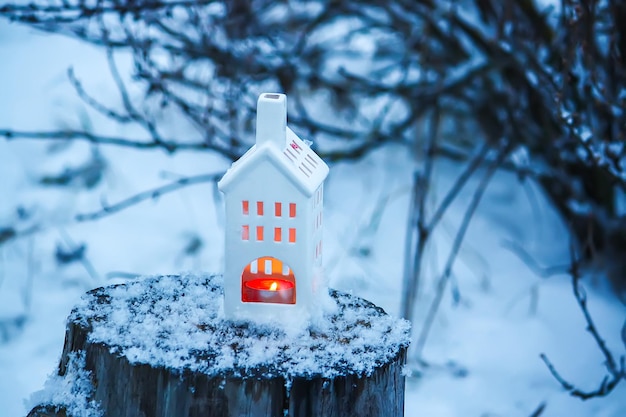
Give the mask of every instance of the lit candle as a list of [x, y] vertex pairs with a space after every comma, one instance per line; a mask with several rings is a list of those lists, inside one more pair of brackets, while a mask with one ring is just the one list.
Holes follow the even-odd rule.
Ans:
[[286, 304], [295, 304], [294, 283], [283, 279], [271, 278], [261, 278], [248, 281], [244, 283], [242, 301], [247, 302], [277, 303]]

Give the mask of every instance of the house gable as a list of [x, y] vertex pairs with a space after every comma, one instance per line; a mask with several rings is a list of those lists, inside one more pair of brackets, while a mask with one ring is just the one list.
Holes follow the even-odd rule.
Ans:
[[234, 163], [218, 183], [219, 189], [226, 194], [237, 183], [246, 179], [253, 174], [254, 167], [265, 160], [269, 162], [291, 182], [305, 197], [310, 198], [328, 175], [329, 168], [317, 154], [289, 128], [287, 128], [285, 146], [281, 149], [272, 143], [265, 143], [260, 146], [256, 144], [238, 160]]
[[287, 174], [270, 158], [264, 157], [255, 159], [254, 163], [242, 165], [242, 171], [238, 171], [235, 179], [228, 182], [225, 190], [222, 183], [217, 183], [228, 199], [232, 195], [237, 199], [261, 200], [274, 199], [285, 200], [286, 202], [289, 198], [301, 201], [307, 199], [306, 193], [302, 192], [297, 183], [291, 179], [291, 175]]

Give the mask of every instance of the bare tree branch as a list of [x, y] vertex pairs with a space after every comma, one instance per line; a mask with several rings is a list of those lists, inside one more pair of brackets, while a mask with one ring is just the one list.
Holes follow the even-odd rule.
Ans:
[[604, 397], [612, 392], [622, 379], [626, 379], [626, 356], [620, 356], [618, 363], [613, 354], [608, 348], [605, 341], [600, 335], [598, 330], [592, 318], [587, 306], [587, 295], [580, 283], [581, 275], [580, 271], [581, 263], [580, 257], [576, 254], [576, 250], [573, 241], [570, 246], [571, 264], [570, 273], [573, 293], [586, 322], [586, 329], [592, 336], [605, 359], [605, 364], [608, 374], [602, 380], [598, 388], [591, 391], [585, 391], [577, 387], [563, 378], [545, 354], [541, 353], [540, 358], [544, 361], [550, 372], [566, 391], [568, 391], [571, 395], [585, 400], [598, 397]]
[[571, 266], [570, 264], [564, 265], [546, 266], [540, 265], [538, 261], [524, 248], [519, 244], [513, 241], [505, 240], [502, 245], [504, 248], [509, 250], [519, 257], [535, 274], [543, 278], [547, 278], [559, 274], [566, 273], [570, 270]]
[[403, 291], [401, 311], [402, 317], [410, 320], [412, 317], [422, 270], [421, 264], [431, 230], [426, 226], [426, 203], [432, 180], [432, 174], [435, 160], [433, 152], [439, 135], [440, 115], [439, 107], [434, 108], [429, 128], [430, 130], [424, 153], [424, 167], [422, 171], [414, 174], [409, 216], [410, 223], [407, 228], [407, 239], [405, 243], [405, 268], [403, 280]]
[[0, 16], [7, 16], [12, 19], [22, 21], [28, 23], [38, 23], [47, 18], [56, 24], [63, 23], [69, 23], [86, 19], [105, 14], [135, 14], [148, 11], [169, 10], [178, 7], [186, 7], [211, 4], [217, 2], [214, 0], [169, 0], [165, 1], [157, 0], [149, 0], [151, 1], [131, 2], [113, 2], [109, 3], [100, 1], [91, 6], [84, 2], [73, 3], [67, 2], [63, 2], [59, 5], [55, 5], [37, 4], [33, 2], [26, 4], [6, 4], [0, 7]]
[[22, 139], [47, 141], [54, 140], [66, 141], [67, 140], [82, 140], [95, 144], [120, 146], [141, 149], [162, 149], [169, 153], [173, 153], [177, 151], [204, 151], [208, 150], [215, 151], [227, 157], [232, 160], [237, 159], [241, 154], [202, 142], [192, 141], [169, 141], [169, 140], [158, 142], [151, 139], [132, 139], [120, 137], [98, 135], [90, 132], [74, 130], [42, 131], [21, 131], [4, 129], [0, 129], [0, 136], [8, 140]]
[[87, 105], [105, 116], [114, 120], [119, 123], [130, 123], [134, 121], [130, 116], [121, 114], [113, 109], [109, 108], [87, 93], [84, 89], [81, 82], [79, 81], [74, 72], [73, 68], [68, 68], [68, 77], [77, 94]]
[[464, 239], [466, 231], [487, 187], [496, 171], [506, 158], [510, 150], [510, 146], [506, 145], [499, 152], [497, 159], [485, 170], [465, 212], [460, 226], [455, 237], [442, 274], [438, 281], [435, 296], [429, 307], [423, 326], [415, 344], [414, 351], [418, 358], [421, 355], [433, 323], [438, 311], [445, 292], [446, 287], [451, 275], [455, 260]]
[[110, 215], [149, 199], [156, 199], [164, 195], [181, 189], [193, 185], [204, 183], [214, 182], [223, 176], [223, 173], [205, 174], [187, 177], [182, 178], [168, 184], [149, 190], [144, 191], [114, 204], [110, 205], [103, 203], [103, 209], [94, 212], [75, 215], [75, 220], [79, 222], [96, 220]]
[[[626, 116], [623, 93], [626, 83], [626, 2], [615, 0], [599, 2], [564, 0], [559, 18], [554, 23], [538, 3], [525, 0], [417, 1], [291, 1], [286, 3], [263, 0], [236, 2], [213, 0], [99, 0], [94, 3], [77, 0], [35, 3], [0, 5], [0, 16], [105, 47], [112, 78], [121, 98], [121, 110], [102, 103], [94, 93], [87, 92], [71, 70], [68, 75], [78, 95], [90, 108], [120, 123], [133, 123], [145, 130], [147, 138], [114, 137], [75, 129], [40, 132], [0, 129], [0, 136], [7, 139], [60, 140], [77, 139], [97, 144], [176, 151], [213, 151], [233, 161], [249, 148], [254, 128], [254, 103], [258, 94], [271, 88], [295, 98], [289, 124], [319, 140], [316, 151], [329, 162], [357, 159], [391, 142], [413, 150], [425, 141], [414, 132], [435, 106], [443, 126], [455, 125], [454, 132], [441, 131], [436, 143], [427, 146], [429, 154], [469, 162], [465, 170], [427, 222], [419, 203], [429, 186], [428, 176], [415, 178], [404, 282], [408, 294], [416, 297], [417, 275], [406, 273], [420, 263], [424, 243], [475, 170], [486, 165], [488, 172], [501, 154], [489, 155], [505, 140], [530, 154], [528, 166], [521, 167], [510, 161], [498, 161], [498, 167], [536, 179], [581, 242], [591, 241], [586, 260], [601, 252], [623, 272], [626, 258], [609, 255], [626, 251], [626, 219], [616, 204], [618, 187], [626, 190]], [[197, 129], [197, 139], [164, 137], [166, 130], [159, 119], [161, 110], [178, 116]], [[116, 66], [113, 52], [121, 49], [131, 52], [133, 73], [127, 79]], [[445, 289], [458, 247], [449, 258], [450, 271], [438, 282]], [[413, 302], [403, 301], [403, 315], [410, 316]], [[351, 22], [346, 31], [338, 30], [340, 18]], [[525, 259], [536, 271], [553, 272], [533, 263]], [[626, 288], [624, 276], [620, 274], [616, 288]], [[146, 105], [158, 102], [159, 111]], [[432, 305], [432, 318], [439, 307]], [[319, 112], [320, 103], [329, 108]]]

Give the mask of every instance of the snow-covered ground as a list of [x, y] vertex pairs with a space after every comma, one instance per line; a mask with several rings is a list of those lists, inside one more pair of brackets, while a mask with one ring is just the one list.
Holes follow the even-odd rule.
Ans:
[[[81, 142], [55, 149], [50, 142], [0, 141], [0, 228], [18, 224], [23, 231], [36, 224], [41, 230], [0, 246], [0, 389], [0, 417], [18, 417], [28, 413], [23, 400], [43, 387], [46, 376], [55, 370], [63, 343], [65, 318], [82, 293], [97, 286], [119, 281], [129, 274], [173, 273], [186, 270], [210, 272], [221, 270], [222, 252], [221, 210], [215, 208], [213, 185], [195, 185], [93, 222], [75, 223], [72, 214], [97, 210], [103, 198], [110, 203], [182, 176], [223, 171], [226, 162], [207, 153], [180, 153], [170, 157], [161, 152], [106, 147], [99, 149], [107, 164], [103, 181], [88, 193], [71, 187], [55, 188], [38, 186], [40, 178], [83, 163], [91, 157], [90, 147]], [[511, 174], [501, 173], [493, 181], [470, 228], [453, 274], [462, 298], [456, 306], [447, 295], [424, 350], [424, 357], [431, 365], [407, 378], [406, 416], [528, 416], [544, 402], [543, 416], [626, 416], [626, 381], [605, 399], [582, 402], [563, 391], [540, 360], [539, 354], [545, 352], [565, 377], [584, 389], [596, 389], [604, 375], [603, 357], [585, 329], [585, 323], [573, 297], [569, 278], [565, 275], [540, 278], [507, 247], [512, 242], [523, 247], [543, 266], [566, 264], [568, 243], [563, 227], [535, 185], [519, 182]], [[388, 146], [360, 162], [333, 166], [326, 187], [324, 265], [333, 286], [369, 299], [396, 316], [399, 312], [404, 238], [411, 165], [403, 149]], [[102, 51], [59, 36], [44, 34], [0, 20], [0, 127], [27, 130], [84, 126], [113, 134], [139, 134], [90, 113], [71, 90], [66, 73], [71, 66], [89, 91], [117, 106], [118, 102]], [[428, 254], [427, 269], [413, 329], [419, 332], [440, 271], [469, 196], [467, 192], [447, 214]], [[589, 277], [585, 281], [591, 312], [610, 349], [619, 354], [626, 353], [619, 335], [626, 311], [605, 286], [601, 277]], [[74, 248], [85, 242], [87, 262], [60, 266], [54, 260], [55, 247]], [[436, 197], [442, 196], [459, 168], [441, 161], [436, 172]], [[190, 257], [184, 250], [196, 236], [204, 242], [202, 248]], [[121, 68], [129, 65], [120, 57]]]

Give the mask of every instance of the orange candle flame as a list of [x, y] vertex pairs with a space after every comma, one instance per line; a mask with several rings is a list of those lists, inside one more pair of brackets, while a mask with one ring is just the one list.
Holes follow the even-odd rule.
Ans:
[[269, 288], [269, 291], [277, 291], [278, 284], [275, 280], [274, 283], [273, 281]]

